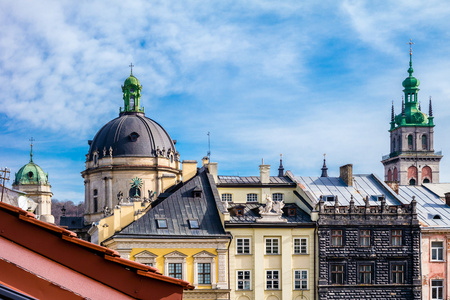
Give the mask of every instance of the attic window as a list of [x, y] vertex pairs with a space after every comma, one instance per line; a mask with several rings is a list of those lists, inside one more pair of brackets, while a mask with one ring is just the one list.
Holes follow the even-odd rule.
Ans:
[[32, 178], [33, 176], [33, 172], [29, 171], [31, 172], [27, 172], [29, 173], [27, 174], [29, 178]]
[[288, 211], [288, 216], [295, 216], [296, 215], [296, 211], [295, 208], [289, 208]]
[[371, 198], [371, 200], [376, 201], [380, 201], [385, 197], [382, 195], [372, 195]]
[[236, 216], [243, 216], [244, 214], [244, 209], [242, 208], [237, 208], [236, 211]]
[[190, 229], [199, 229], [199, 225], [198, 220], [187, 220], [189, 221], [189, 225]]
[[325, 196], [323, 197], [325, 201], [335, 201], [335, 196], [331, 195], [332, 196]]
[[201, 198], [202, 192], [202, 190], [197, 186], [196, 186], [193, 191], [193, 197], [196, 198]]
[[156, 222], [157, 220], [157, 225], [159, 229], [163, 229], [167, 228], [167, 220], [165, 219], [157, 219]]
[[139, 134], [135, 132], [132, 132], [129, 136], [129, 137], [132, 142], [136, 142], [139, 136]]
[[441, 218], [441, 216], [439, 215], [434, 215], [433, 218], [434, 219], [440, 220]]

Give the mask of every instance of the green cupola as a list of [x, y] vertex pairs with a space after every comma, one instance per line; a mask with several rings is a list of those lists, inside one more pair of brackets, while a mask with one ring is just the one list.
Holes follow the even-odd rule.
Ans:
[[413, 75], [414, 70], [412, 66], [412, 52], [410, 48], [410, 56], [409, 67], [407, 71], [409, 75], [403, 82], [402, 84], [404, 88], [403, 90], [404, 94], [404, 99], [402, 102], [402, 109], [401, 113], [392, 118], [391, 123], [391, 130], [395, 130], [396, 126], [434, 126], [432, 116], [428, 116], [420, 110], [420, 105], [418, 99], [418, 94], [420, 82], [417, 78], [416, 79]]
[[133, 75], [132, 70], [132, 63], [131, 66], [131, 75], [126, 79], [122, 88], [124, 104], [124, 109], [120, 108], [120, 113], [137, 112], [144, 113], [144, 107], [140, 108], [140, 103], [141, 91], [142, 87], [140, 84], [138, 79]]
[[24, 184], [43, 185], [48, 185], [48, 174], [43, 171], [42, 168], [33, 162], [33, 154], [32, 150], [33, 144], [31, 144], [30, 158], [30, 162], [23, 166], [15, 175], [14, 185]]

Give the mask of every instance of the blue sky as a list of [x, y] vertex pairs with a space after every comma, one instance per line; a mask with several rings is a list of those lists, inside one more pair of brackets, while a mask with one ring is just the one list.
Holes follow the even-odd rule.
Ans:
[[201, 160], [208, 150], [207, 132], [211, 132], [211, 159], [219, 163], [219, 175], [258, 175], [261, 159], [272, 166], [272, 175], [276, 175], [280, 152], [284, 157], [284, 166], [296, 175], [319, 176], [324, 152], [331, 176], [336, 176], [340, 165], [353, 163], [355, 173], [373, 173], [383, 176], [381, 156], [389, 152], [389, 126], [391, 102], [395, 102], [396, 114], [400, 111], [403, 79], [407, 76], [409, 39], [414, 40], [413, 53], [414, 74], [421, 82], [419, 96], [424, 108], [432, 95], [435, 120], [435, 150], [442, 150], [445, 156], [441, 163], [441, 182], [450, 182], [450, 163], [446, 155], [450, 150], [450, 140], [447, 133], [450, 128], [449, 74], [450, 1], [383, 1], [382, 6], [376, 1], [74, 1], [16, 1], [0, 3], [0, 123], [0, 167], [9, 167], [14, 173], [29, 160], [29, 138], [34, 137], [34, 161], [48, 173], [55, 199], [84, 201], [84, 185], [80, 174], [88, 148], [87, 140], [92, 139], [101, 126], [119, 115], [119, 107], [123, 106], [121, 85], [128, 76], [130, 61], [135, 65], [133, 72], [143, 85], [141, 102], [148, 116], [161, 124], [177, 142], [181, 158]]

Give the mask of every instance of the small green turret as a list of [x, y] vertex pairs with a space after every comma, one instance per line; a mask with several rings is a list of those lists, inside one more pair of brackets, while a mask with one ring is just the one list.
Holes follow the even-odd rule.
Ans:
[[132, 70], [133, 65], [131, 63], [131, 75], [126, 79], [122, 88], [124, 104], [124, 109], [120, 108], [120, 113], [135, 112], [139, 112], [144, 113], [144, 107], [140, 108], [140, 103], [141, 91], [142, 87], [140, 84], [138, 79], [133, 75]]

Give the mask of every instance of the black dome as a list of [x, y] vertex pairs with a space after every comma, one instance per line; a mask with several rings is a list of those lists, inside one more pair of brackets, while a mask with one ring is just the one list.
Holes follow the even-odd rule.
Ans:
[[98, 158], [104, 157], [104, 149], [106, 149], [106, 156], [109, 156], [110, 146], [112, 149], [112, 157], [119, 157], [138, 156], [147, 157], [168, 156], [176, 153], [175, 144], [163, 127], [156, 122], [146, 117], [143, 113], [129, 112], [121, 114], [118, 118], [112, 120], [100, 129], [90, 144], [88, 161], [92, 161], [96, 151], [98, 151]]

